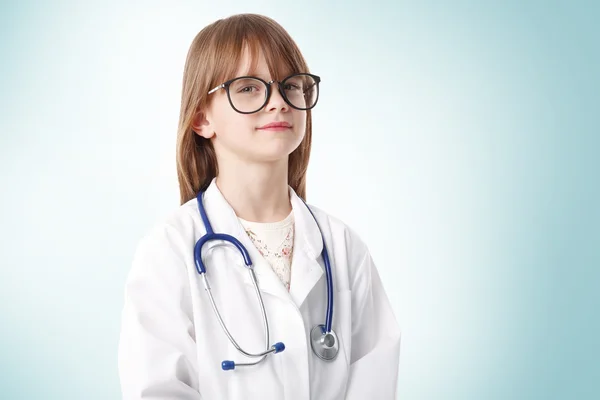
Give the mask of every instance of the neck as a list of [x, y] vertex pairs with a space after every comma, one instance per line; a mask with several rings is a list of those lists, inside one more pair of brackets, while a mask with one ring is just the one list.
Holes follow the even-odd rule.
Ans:
[[259, 222], [277, 222], [288, 216], [292, 209], [289, 195], [288, 180], [288, 160], [286, 158], [270, 163], [252, 163], [239, 160], [231, 160], [219, 166], [219, 171], [216, 180], [217, 186], [238, 217], [248, 221]]

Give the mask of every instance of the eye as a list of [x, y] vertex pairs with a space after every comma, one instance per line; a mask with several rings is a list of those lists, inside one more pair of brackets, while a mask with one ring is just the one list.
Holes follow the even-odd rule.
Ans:
[[265, 88], [263, 83], [256, 79], [252, 78], [243, 78], [237, 79], [231, 84], [230, 89], [232, 93], [243, 95], [257, 95], [264, 92]]
[[300, 86], [298, 84], [292, 83], [286, 83], [284, 86], [284, 90], [289, 91], [293, 91], [300, 90]]
[[259, 88], [256, 86], [244, 86], [238, 90], [238, 93], [251, 93], [259, 91]]

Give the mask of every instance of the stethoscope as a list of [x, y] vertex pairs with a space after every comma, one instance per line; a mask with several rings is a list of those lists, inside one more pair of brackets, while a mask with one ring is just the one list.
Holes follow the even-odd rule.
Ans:
[[[222, 362], [222, 370], [231, 370], [238, 366], [253, 366], [263, 361], [268, 355], [283, 352], [286, 346], [280, 341], [270, 346], [268, 322], [263, 301], [249, 253], [239, 240], [230, 235], [214, 233], [203, 204], [203, 190], [197, 194], [199, 211], [205, 227], [206, 233], [196, 243], [194, 250], [195, 265], [198, 272], [202, 277], [204, 286], [216, 316], [222, 328], [232, 344], [239, 352], [248, 357], [260, 359], [250, 363], [237, 363], [233, 361], [226, 360]], [[252, 353], [244, 351], [235, 340], [225, 325], [214, 300], [206, 275], [206, 270], [201, 255], [203, 245], [212, 240], [218, 240], [228, 242], [234, 245], [241, 253], [255, 289], [263, 319], [265, 334], [266, 351], [258, 353]], [[323, 243], [322, 257], [325, 265], [327, 285], [327, 305], [325, 325], [321, 324], [315, 325], [310, 332], [311, 346], [315, 355], [323, 360], [329, 361], [335, 359], [339, 350], [338, 338], [332, 328], [333, 300], [333, 291], [331, 265], [321, 229], [312, 211], [305, 202], [305, 204], [318, 226]]]

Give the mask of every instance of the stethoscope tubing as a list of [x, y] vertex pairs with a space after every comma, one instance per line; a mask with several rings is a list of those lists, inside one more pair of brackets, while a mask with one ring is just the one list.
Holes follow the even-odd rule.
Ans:
[[[214, 233], [203, 204], [203, 192], [198, 192], [197, 197], [199, 211], [207, 233], [196, 242], [194, 249], [194, 255], [196, 270], [202, 277], [204, 286], [210, 300], [211, 305], [221, 327], [232, 344], [239, 352], [250, 358], [260, 358], [256, 361], [251, 363], [236, 363], [232, 361], [223, 361], [222, 366], [224, 370], [233, 369], [237, 366], [253, 366], [264, 360], [268, 354], [282, 352], [285, 348], [284, 343], [277, 343], [269, 347], [269, 330], [268, 321], [260, 289], [258, 285], [252, 262], [248, 251], [238, 239], [230, 235]], [[202, 247], [211, 240], [218, 240], [228, 242], [234, 245], [242, 255], [245, 264], [252, 280], [263, 319], [263, 324], [265, 332], [265, 351], [258, 353], [250, 353], [242, 349], [227, 328], [216, 305], [206, 273], [206, 268], [202, 259]], [[313, 212], [303, 199], [305, 205], [311, 214], [320, 231], [323, 245], [322, 256], [325, 266], [327, 293], [327, 305], [325, 319], [325, 325], [320, 325], [323, 336], [331, 332], [335, 338], [335, 332], [332, 331], [333, 305], [333, 281], [331, 267], [326, 245], [321, 228]], [[316, 354], [321, 358], [325, 359], [322, 355]]]

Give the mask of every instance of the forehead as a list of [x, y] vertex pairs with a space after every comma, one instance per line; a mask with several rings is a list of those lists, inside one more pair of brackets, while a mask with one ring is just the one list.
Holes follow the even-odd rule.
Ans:
[[295, 72], [301, 71], [294, 71], [294, 68], [281, 57], [274, 54], [268, 54], [260, 45], [252, 46], [247, 44], [243, 47], [239, 61], [235, 76], [256, 76], [268, 80], [274, 79], [279, 80], [290, 75]]

